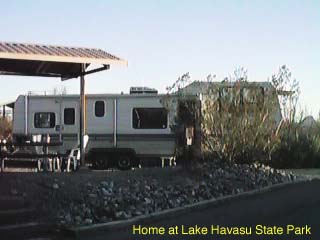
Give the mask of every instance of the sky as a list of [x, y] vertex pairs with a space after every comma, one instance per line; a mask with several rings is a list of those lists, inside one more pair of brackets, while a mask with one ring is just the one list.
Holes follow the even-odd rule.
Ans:
[[[290, 68], [293, 77], [299, 81], [301, 90], [300, 101], [301, 108], [317, 118], [320, 108], [320, 1], [271, 0], [267, 1], [254, 0], [250, 1], [178, 0], [137, 0], [133, 1], [109, 0], [67, 0], [44, 1], [38, 0], [1, 0], [0, 41], [101, 48], [128, 61], [128, 67], [114, 66], [109, 70], [86, 77], [86, 93], [113, 93], [128, 92], [131, 86], [145, 86], [155, 88], [162, 92], [180, 76], [186, 72], [190, 73], [192, 80], [204, 80], [208, 74], [215, 74], [217, 82], [231, 74], [236, 68], [243, 67], [248, 70], [248, 81], [266, 81], [284, 64]], [[26, 77], [0, 76], [0, 103], [13, 100], [20, 94], [24, 94], [30, 91], [42, 92], [65, 87], [68, 93], [79, 93], [79, 79], [74, 79], [62, 83], [59, 79]]]

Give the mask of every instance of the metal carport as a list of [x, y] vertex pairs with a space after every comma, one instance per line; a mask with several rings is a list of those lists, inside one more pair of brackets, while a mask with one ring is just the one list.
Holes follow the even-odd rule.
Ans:
[[[32, 76], [41, 77], [56, 77], [61, 78], [61, 81], [80, 77], [80, 130], [81, 165], [84, 166], [85, 162], [83, 144], [85, 111], [84, 113], [85, 99], [85, 80], [84, 76], [93, 73], [110, 69], [111, 64], [122, 64], [127, 65], [127, 61], [106, 52], [100, 49], [58, 46], [49, 45], [16, 43], [0, 42], [0, 75]], [[103, 66], [87, 71], [87, 70], [90, 64], [97, 64]]]

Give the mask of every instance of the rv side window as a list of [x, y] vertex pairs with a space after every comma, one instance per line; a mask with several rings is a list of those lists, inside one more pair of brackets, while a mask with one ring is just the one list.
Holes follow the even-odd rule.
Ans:
[[37, 112], [39, 113], [35, 113], [34, 118], [34, 124], [35, 128], [51, 128], [55, 127], [55, 113], [49, 112]]
[[67, 125], [74, 125], [75, 123], [75, 109], [73, 108], [65, 108], [64, 111], [64, 124]]
[[168, 121], [167, 114], [167, 110], [164, 108], [134, 108], [132, 112], [132, 119], [133, 123], [132, 124], [133, 128], [138, 129], [163, 129], [167, 128]]
[[103, 117], [105, 114], [105, 105], [104, 101], [96, 101], [95, 104], [95, 116], [98, 117]]

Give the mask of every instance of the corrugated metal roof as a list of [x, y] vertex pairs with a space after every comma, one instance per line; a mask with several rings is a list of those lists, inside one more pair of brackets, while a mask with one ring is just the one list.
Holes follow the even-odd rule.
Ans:
[[127, 61], [120, 58], [100, 49], [90, 48], [70, 47], [49, 45], [33, 44], [16, 43], [0, 42], [0, 59], [12, 59], [27, 60], [60, 62], [79, 63], [84, 63], [91, 64], [89, 63], [106, 64], [104, 65], [113, 64], [127, 64]]
[[104, 51], [100, 49], [90, 48], [82, 48], [36, 44], [12, 43], [0, 42], [0, 75], [13, 75], [32, 76], [55, 77], [60, 77], [63, 79], [78, 77], [82, 74], [81, 65], [84, 64], [86, 69], [91, 64], [95, 64], [104, 65], [104, 67], [99, 69], [106, 70], [111, 66], [109, 65], [120, 64], [127, 64], [127, 61]]

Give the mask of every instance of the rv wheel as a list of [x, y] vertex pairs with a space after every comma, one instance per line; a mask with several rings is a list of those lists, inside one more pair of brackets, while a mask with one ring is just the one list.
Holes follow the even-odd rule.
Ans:
[[131, 157], [128, 155], [123, 154], [125, 155], [120, 155], [118, 158], [117, 162], [118, 164], [118, 168], [122, 170], [126, 170], [130, 169], [131, 165]]
[[104, 159], [100, 157], [100, 158], [95, 159], [91, 162], [93, 163], [93, 167], [96, 169], [103, 169], [107, 168], [107, 160], [104, 160]]

